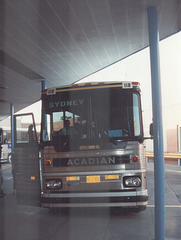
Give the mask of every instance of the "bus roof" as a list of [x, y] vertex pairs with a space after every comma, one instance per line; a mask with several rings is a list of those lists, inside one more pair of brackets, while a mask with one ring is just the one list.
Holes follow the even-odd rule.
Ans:
[[128, 81], [120, 82], [111, 81], [107, 82], [91, 82], [77, 83], [69, 85], [59, 87], [55, 87], [44, 89], [42, 92], [42, 94], [51, 95], [53, 95], [57, 93], [58, 92], [72, 91], [81, 90], [92, 89], [107, 88], [111, 88], [118, 87], [124, 89], [140, 89], [140, 85], [139, 82], [134, 82]]

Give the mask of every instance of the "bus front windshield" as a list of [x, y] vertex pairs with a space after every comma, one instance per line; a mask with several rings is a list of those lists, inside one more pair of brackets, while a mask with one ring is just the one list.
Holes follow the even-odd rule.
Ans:
[[100, 90], [92, 89], [94, 90], [69, 91], [50, 96], [44, 96], [43, 101], [42, 137], [42, 145], [51, 144], [54, 146], [56, 151], [71, 151], [85, 149], [85, 146], [96, 146], [96, 148], [104, 149], [111, 148], [119, 148], [118, 142], [128, 141], [141, 139], [142, 131], [140, 101], [140, 95], [136, 92], [127, 91], [120, 89], [98, 89]]

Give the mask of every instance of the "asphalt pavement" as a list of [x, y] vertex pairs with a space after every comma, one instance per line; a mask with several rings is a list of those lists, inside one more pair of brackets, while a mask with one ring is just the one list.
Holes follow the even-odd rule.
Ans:
[[[16, 205], [16, 195], [13, 191], [12, 182], [11, 168], [7, 167], [10, 165], [3, 165], [3, 172], [4, 182], [3, 187], [6, 195], [4, 198], [0, 198], [0, 239], [3, 240], [86, 240], [127, 240], [131, 239], [138, 240], [155, 240], [154, 224], [155, 220], [154, 213], [154, 178], [153, 163], [147, 163], [147, 179], [149, 198], [147, 209], [143, 212], [137, 213], [130, 211], [118, 209], [101, 208], [97, 209], [59, 209], [51, 210], [38, 207]], [[167, 240], [181, 240], [181, 167], [174, 165], [165, 165], [165, 238]]]

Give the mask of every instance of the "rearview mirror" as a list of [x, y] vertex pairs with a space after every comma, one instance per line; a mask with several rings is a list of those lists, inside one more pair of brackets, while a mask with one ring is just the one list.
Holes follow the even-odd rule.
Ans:
[[149, 131], [151, 136], [153, 137], [153, 123], [151, 123], [150, 126], [150, 131]]

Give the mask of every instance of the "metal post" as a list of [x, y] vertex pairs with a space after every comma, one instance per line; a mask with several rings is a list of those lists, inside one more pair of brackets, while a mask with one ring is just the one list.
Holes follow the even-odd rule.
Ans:
[[46, 81], [44, 80], [40, 83], [42, 83], [41, 87], [42, 85], [42, 91], [47, 88], [46, 83]]
[[161, 87], [160, 79], [159, 58], [159, 36], [157, 16], [157, 7], [148, 7], [148, 18], [149, 32], [150, 54], [151, 69], [152, 87], [152, 93], [153, 115], [153, 129], [154, 137], [153, 135], [154, 143], [154, 171], [155, 193], [155, 240], [165, 240], [165, 194], [164, 159], [163, 136], [162, 118]]
[[178, 166], [181, 166], [181, 159], [178, 159]]
[[149, 157], [146, 157], [146, 162], [149, 163], [150, 159], [149, 161]]
[[11, 153], [13, 156], [14, 150], [14, 105], [12, 104], [10, 104], [10, 108], [11, 120]]
[[[47, 136], [47, 116], [45, 113], [43, 117], [44, 119], [44, 126], [43, 127], [45, 131], [43, 131], [43, 136], [40, 137], [46, 138]], [[42, 89], [40, 90], [44, 91], [42, 90], [47, 89], [46, 81], [44, 80], [40, 83], [42, 83]]]

